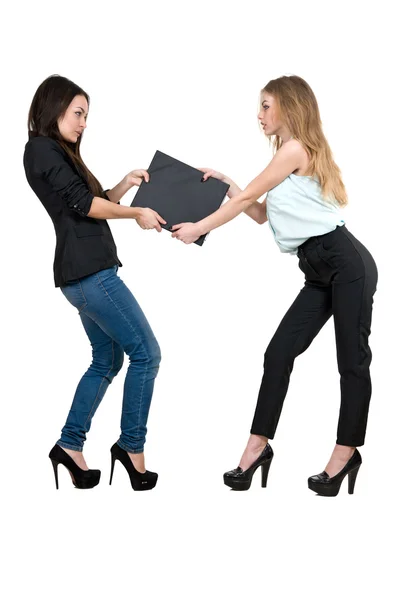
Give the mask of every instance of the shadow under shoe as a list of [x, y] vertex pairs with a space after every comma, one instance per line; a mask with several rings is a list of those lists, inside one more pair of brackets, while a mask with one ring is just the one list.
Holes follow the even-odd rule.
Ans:
[[347, 474], [348, 476], [348, 493], [353, 495], [357, 475], [362, 462], [362, 458], [358, 450], [355, 449], [354, 453], [340, 472], [330, 478], [326, 471], [308, 478], [308, 487], [319, 495], [332, 497], [338, 495], [342, 482]]
[[249, 489], [251, 485], [253, 475], [257, 468], [261, 466], [261, 485], [264, 489], [267, 485], [268, 474], [274, 454], [271, 447], [268, 442], [260, 455], [247, 470], [244, 471], [239, 467], [229, 471], [224, 474], [224, 484], [230, 487], [234, 490], [245, 491]]
[[79, 489], [89, 489], [94, 487], [99, 484], [101, 474], [100, 470], [94, 469], [84, 470], [80, 468], [63, 448], [56, 443], [49, 453], [49, 457], [51, 460], [53, 466], [56, 486], [56, 489], [59, 489], [58, 474], [58, 465], [61, 464], [65, 466], [69, 472], [74, 486]]
[[109, 485], [111, 485], [113, 476], [115, 461], [118, 460], [123, 464], [129, 475], [132, 488], [136, 491], [143, 491], [153, 489], [156, 485], [159, 474], [146, 470], [143, 474], [136, 470], [128, 453], [128, 452], [123, 449], [116, 443], [111, 447], [111, 472]]

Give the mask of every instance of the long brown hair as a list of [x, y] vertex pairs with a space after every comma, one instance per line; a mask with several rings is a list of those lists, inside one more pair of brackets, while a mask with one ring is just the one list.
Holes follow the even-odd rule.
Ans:
[[[310, 159], [307, 174], [310, 176], [317, 175], [322, 189], [322, 194], [326, 200], [337, 201], [342, 207], [348, 203], [347, 193], [343, 182], [340, 169], [334, 161], [332, 153], [323, 131], [317, 100], [311, 88], [306, 81], [296, 75], [291, 76], [283, 76], [268, 82], [261, 92], [269, 93], [275, 100], [277, 112], [281, 121], [289, 130], [294, 138], [298, 140], [306, 150]], [[281, 147], [282, 143], [280, 136], [269, 135], [268, 138], [272, 144], [275, 152]]]
[[99, 182], [87, 167], [83, 161], [80, 154], [80, 145], [82, 140], [83, 134], [78, 138], [76, 143], [69, 142], [63, 139], [60, 133], [57, 122], [59, 118], [63, 116], [75, 96], [80, 95], [84, 96], [89, 104], [90, 100], [88, 94], [80, 87], [68, 79], [59, 75], [52, 75], [43, 81], [36, 91], [29, 110], [28, 121], [28, 129], [29, 137], [44, 136], [50, 137], [56, 140], [61, 145], [76, 167], [78, 171], [86, 180], [90, 191], [96, 196], [103, 196], [103, 188]]

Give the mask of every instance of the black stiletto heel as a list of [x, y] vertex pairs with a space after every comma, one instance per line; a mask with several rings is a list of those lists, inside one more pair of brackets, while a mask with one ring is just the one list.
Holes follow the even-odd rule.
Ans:
[[63, 449], [63, 448], [56, 444], [50, 451], [49, 456], [53, 465], [56, 487], [57, 491], [59, 489], [58, 474], [58, 465], [61, 464], [65, 466], [69, 472], [73, 483], [76, 488], [83, 489], [89, 489], [94, 487], [99, 483], [101, 471], [94, 469], [85, 470], [81, 469], [67, 453]]
[[114, 468], [116, 458], [112, 455], [111, 456], [111, 469], [109, 485], [113, 484], [112, 483]]
[[153, 489], [156, 485], [158, 477], [158, 474], [147, 470], [143, 473], [136, 470], [128, 454], [128, 452], [123, 449], [116, 443], [111, 447], [111, 472], [109, 485], [111, 485], [113, 476], [115, 461], [118, 460], [122, 463], [129, 475], [132, 488], [136, 491], [141, 491]]
[[56, 461], [51, 459], [51, 460], [53, 467], [55, 479], [56, 487], [57, 491], [59, 489], [58, 476], [58, 464], [60, 464]]
[[230, 487], [234, 490], [245, 491], [250, 488], [253, 476], [257, 468], [261, 466], [261, 485], [264, 489], [267, 485], [268, 474], [274, 453], [268, 442], [260, 455], [247, 470], [243, 471], [240, 467], [227, 472], [224, 475], [224, 484]]
[[308, 482], [308, 487], [319, 495], [332, 497], [338, 495], [342, 482], [347, 474], [348, 476], [348, 493], [353, 495], [356, 480], [359, 469], [362, 463], [362, 458], [358, 450], [355, 449], [354, 453], [341, 471], [331, 478], [329, 476], [325, 471], [319, 474], [309, 477]]

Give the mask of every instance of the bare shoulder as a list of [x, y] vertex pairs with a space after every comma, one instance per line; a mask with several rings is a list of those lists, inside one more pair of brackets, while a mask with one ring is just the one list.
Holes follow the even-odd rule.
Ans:
[[295, 165], [295, 169], [293, 173], [301, 172], [307, 168], [309, 162], [309, 158], [306, 151], [302, 145], [299, 141], [295, 139], [291, 139], [286, 142], [279, 148], [274, 156], [273, 162], [278, 163], [281, 161], [283, 162], [287, 162], [291, 165]]
[[300, 142], [295, 139], [293, 139], [283, 144], [282, 149], [285, 145], [287, 151], [289, 147], [289, 151], [297, 157], [300, 166], [296, 170], [294, 173], [298, 175], [305, 175], [308, 165], [310, 161], [309, 156], [306, 150]]
[[299, 141], [295, 139], [291, 139], [283, 144], [282, 148], [285, 148], [285, 151], [289, 151], [291, 153], [304, 158], [307, 158], [307, 152]]

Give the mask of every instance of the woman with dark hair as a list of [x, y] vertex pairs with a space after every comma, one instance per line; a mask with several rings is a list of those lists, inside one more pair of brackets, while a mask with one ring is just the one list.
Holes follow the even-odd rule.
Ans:
[[60, 288], [65, 297], [77, 310], [92, 347], [92, 363], [78, 384], [71, 408], [59, 439], [48, 455], [53, 463], [56, 486], [58, 490], [58, 464], [63, 464], [69, 471], [74, 485], [79, 488], [92, 488], [99, 483], [100, 471], [87, 468], [82, 452], [92, 419], [109, 385], [120, 370], [126, 352], [130, 362], [125, 379], [120, 437], [111, 449], [111, 484], [115, 460], [119, 460], [127, 470], [134, 490], [149, 490], [156, 485], [158, 475], [145, 469], [144, 450], [147, 429], [146, 425], [156, 376], [158, 372], [161, 355], [158, 343], [145, 316], [133, 295], [116, 273], [122, 264], [118, 258], [115, 244], [106, 219], [120, 218], [135, 219], [141, 228], [161, 230], [162, 217], [151, 209], [120, 206], [120, 200], [127, 191], [144, 180], [149, 182], [149, 174], [144, 170], [132, 170], [115, 187], [104, 191], [99, 182], [84, 164], [80, 154], [80, 147], [87, 120], [90, 99], [85, 91], [67, 78], [55, 75], [42, 82], [35, 94], [30, 108], [28, 120], [29, 140], [26, 145], [23, 160], [27, 180], [53, 221], [56, 237], [54, 268], [55, 286]]
[[[321, 495], [336, 496], [342, 481], [348, 475], [348, 492], [353, 494], [356, 477], [362, 461], [357, 447], [364, 444], [371, 391], [370, 366], [372, 354], [367, 340], [370, 334], [372, 306], [378, 278], [377, 267], [369, 251], [348, 230], [339, 210], [348, 202], [340, 171], [334, 160], [323, 131], [316, 97], [307, 82], [296, 76], [283, 76], [268, 83], [261, 92], [261, 106], [258, 117], [265, 135], [273, 142], [275, 154], [271, 162], [243, 191], [227, 176], [205, 168], [204, 180], [211, 176], [230, 184], [228, 195], [231, 199], [210, 216], [198, 222], [175, 225], [173, 236], [185, 243], [192, 243], [200, 236], [228, 222], [243, 212], [260, 224], [267, 221], [281, 251], [299, 256], [299, 267], [305, 275], [305, 284], [282, 320], [265, 353], [263, 376], [249, 439], [238, 467], [224, 474], [224, 483], [234, 489], [249, 490], [254, 471], [261, 466], [263, 487], [265, 487], [273, 452], [267, 440], [274, 438], [295, 359], [306, 350], [325, 323], [333, 314], [341, 388], [341, 403], [336, 444], [325, 470], [308, 479], [309, 488]], [[260, 203], [256, 201], [266, 193], [267, 197]]]

